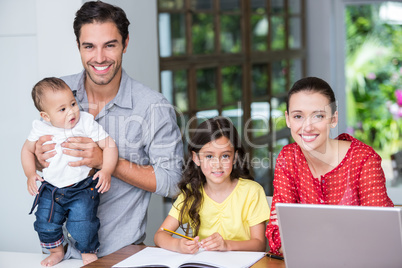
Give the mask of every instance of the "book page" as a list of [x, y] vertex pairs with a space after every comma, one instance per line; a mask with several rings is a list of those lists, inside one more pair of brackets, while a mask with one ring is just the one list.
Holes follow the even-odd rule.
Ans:
[[189, 254], [183, 254], [155, 247], [148, 247], [144, 249], [113, 266], [114, 268], [133, 267], [166, 267], [170, 268], [187, 267], [206, 267], [229, 268], [243, 268], [250, 267], [264, 256], [265, 252], [228, 251], [227, 252], [209, 251], [200, 250], [198, 253], [193, 255]]
[[163, 267], [176, 268], [178, 267], [187, 260], [193, 257], [195, 255], [187, 254], [183, 254], [167, 250], [160, 248], [152, 247], [148, 247], [144, 249], [113, 266], [114, 268], [133, 267]]
[[[246, 268], [251, 266], [265, 256], [265, 252], [260, 252], [238, 251], [228, 251], [224, 252], [214, 251], [200, 251], [187, 261], [185, 265], [181, 265], [180, 267], [207, 267], [230, 268]], [[204, 264], [207, 266], [198, 266], [194, 264]]]

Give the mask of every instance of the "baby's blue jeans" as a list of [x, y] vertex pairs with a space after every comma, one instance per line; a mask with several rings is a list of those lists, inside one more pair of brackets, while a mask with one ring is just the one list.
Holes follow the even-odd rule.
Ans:
[[91, 176], [81, 181], [70, 187], [58, 188], [44, 181], [39, 189], [39, 193], [35, 199], [30, 215], [37, 204], [38, 205], [34, 227], [38, 233], [42, 247], [49, 249], [62, 245], [64, 240], [62, 227], [65, 221], [67, 230], [76, 242], [75, 247], [82, 253], [96, 253], [100, 245], [98, 239], [99, 220], [96, 215], [99, 202], [99, 193], [95, 187], [98, 181]]

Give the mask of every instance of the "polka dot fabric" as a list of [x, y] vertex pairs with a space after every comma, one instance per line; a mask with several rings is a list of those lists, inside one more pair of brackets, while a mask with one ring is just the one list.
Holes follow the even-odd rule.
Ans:
[[315, 204], [344, 205], [373, 206], [392, 207], [393, 203], [387, 195], [385, 183], [385, 177], [381, 165], [381, 157], [369, 146], [347, 134], [342, 134], [336, 138], [342, 140], [351, 141], [351, 145], [344, 158], [339, 165], [329, 172], [321, 177], [321, 181], [313, 177], [306, 160], [299, 146], [295, 143], [285, 146], [278, 156], [276, 163], [274, 181], [273, 180], [274, 192], [272, 203], [270, 221], [266, 230], [266, 235], [269, 241], [270, 251], [275, 254], [279, 254], [279, 250], [281, 244], [275, 206], [276, 203], [292, 203]]

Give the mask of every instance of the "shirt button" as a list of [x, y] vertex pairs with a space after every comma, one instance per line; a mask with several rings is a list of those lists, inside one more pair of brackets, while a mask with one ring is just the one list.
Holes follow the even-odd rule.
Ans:
[[325, 183], [325, 180], [322, 180], [322, 183]]

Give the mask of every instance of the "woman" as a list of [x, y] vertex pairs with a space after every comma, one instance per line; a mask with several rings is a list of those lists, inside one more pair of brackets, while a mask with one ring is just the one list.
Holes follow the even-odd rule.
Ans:
[[287, 103], [286, 120], [287, 125], [295, 142], [284, 147], [277, 158], [273, 185], [274, 191], [270, 221], [266, 230], [266, 235], [269, 241], [270, 251], [275, 254], [282, 254], [280, 237], [276, 213], [275, 204], [280, 203], [325, 204], [337, 205], [386, 206], [392, 207], [394, 205], [386, 193], [385, 178], [381, 165], [381, 157], [369, 146], [346, 134], [342, 134], [334, 139], [330, 138], [330, 129], [335, 128], [338, 122], [338, 115], [334, 93], [330, 86], [321, 79], [313, 77], [307, 77], [296, 82], [288, 93]]

